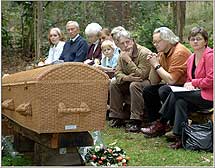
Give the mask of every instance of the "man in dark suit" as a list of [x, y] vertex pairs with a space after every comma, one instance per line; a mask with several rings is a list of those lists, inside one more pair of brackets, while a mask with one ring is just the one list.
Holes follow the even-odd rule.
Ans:
[[64, 46], [63, 51], [59, 59], [64, 61], [65, 62], [82, 62], [86, 60], [87, 53], [88, 49], [88, 45], [85, 39], [79, 35], [80, 30], [79, 28], [79, 24], [75, 21], [68, 21], [66, 25], [66, 28], [68, 33], [70, 37], [70, 40], [67, 41]]

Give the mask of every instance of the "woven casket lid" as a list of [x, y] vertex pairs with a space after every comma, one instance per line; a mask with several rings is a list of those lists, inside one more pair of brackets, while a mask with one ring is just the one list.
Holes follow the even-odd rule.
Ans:
[[99, 70], [94, 67], [78, 62], [68, 62], [66, 63], [58, 64], [46, 66], [30, 70], [20, 72], [6, 76], [2, 78], [2, 86], [9, 84], [11, 85], [25, 82], [30, 83], [35, 83], [39, 81], [50, 81], [71, 80], [97, 80], [101, 82], [102, 80], [108, 82], [109, 82], [109, 78], [108, 77], [105, 73]]

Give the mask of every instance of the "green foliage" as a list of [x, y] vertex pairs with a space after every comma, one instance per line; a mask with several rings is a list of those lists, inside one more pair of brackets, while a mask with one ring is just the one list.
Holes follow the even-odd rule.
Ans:
[[13, 157], [9, 155], [7, 156], [2, 157], [2, 166], [28, 166], [32, 165], [32, 161], [26, 158], [21, 156], [17, 156]]
[[[171, 15], [166, 12], [167, 11], [162, 9], [167, 7], [168, 4], [165, 2], [156, 2], [150, 1], [152, 2], [147, 2], [137, 3], [138, 7], [134, 14], [136, 16], [135, 20], [133, 24], [133, 27], [135, 27], [135, 31], [133, 31], [133, 34], [137, 42], [143, 45], [148, 48], [152, 51], [154, 52], [156, 51], [152, 43], [152, 37], [154, 29], [163, 26], [169, 27], [171, 30], [173, 22], [172, 24], [171, 19], [172, 21]], [[166, 13], [165, 16], [168, 16], [166, 17], [162, 17], [164, 16], [159, 14], [161, 13]], [[139, 12], [138, 10], [139, 8]]]
[[213, 36], [211, 35], [209, 35], [208, 46], [211, 48], [213, 48]]
[[193, 49], [190, 45], [189, 43], [185, 42], [181, 43], [185, 46], [193, 53]]
[[[8, 24], [11, 16], [9, 12], [6, 9], [5, 12], [2, 12], [1, 20], [2, 20], [1, 30], [2, 40], [2, 46], [5, 47], [11, 47], [12, 45], [12, 41], [11, 43], [12, 37], [12, 36], [9, 30], [8, 29]], [[8, 5], [3, 2], [2, 1], [2, 5], [5, 5], [7, 9]], [[4, 11], [4, 8], [3, 9]]]
[[184, 33], [185, 40], [187, 38], [190, 31], [193, 27], [198, 26], [203, 27], [208, 32], [209, 36], [209, 46], [212, 47], [213, 47], [213, 2], [210, 1], [206, 2], [198, 1], [194, 3], [190, 2], [187, 2], [186, 15], [186, 21]]
[[11, 46], [11, 38], [12, 38], [10, 34], [6, 28], [5, 29], [4, 23], [5, 25], [5, 20], [2, 19], [2, 26], [1, 30], [2, 38], [2, 46], [5, 47]]
[[[174, 14], [173, 7], [174, 1], [120, 1], [118, 6], [120, 9], [114, 7], [114, 1], [43, 1], [43, 11], [42, 16], [43, 28], [41, 49], [42, 47], [42, 57], [47, 57], [49, 46], [47, 37], [48, 31], [51, 27], [59, 27], [67, 37], [65, 26], [67, 21], [74, 20], [80, 24], [81, 35], [84, 35], [84, 30], [87, 25], [92, 22], [97, 22], [104, 27], [112, 28], [121, 25], [125, 27], [126, 29], [131, 31], [135, 39], [139, 44], [143, 45], [153, 51], [156, 51], [152, 43], [152, 34], [155, 28], [166, 26], [174, 31], [177, 25], [174, 25]], [[2, 40], [3, 50], [10, 48], [19, 49], [19, 48], [23, 50], [22, 54], [28, 56], [33, 53], [35, 49], [34, 28], [35, 19], [34, 16], [35, 8], [34, 3], [37, 1], [2, 1]], [[184, 39], [186, 39], [191, 28], [197, 25], [204, 26], [210, 35], [209, 46], [213, 46], [213, 2], [186, 2], [186, 17], [184, 33]], [[116, 19], [109, 18], [110, 14]]]

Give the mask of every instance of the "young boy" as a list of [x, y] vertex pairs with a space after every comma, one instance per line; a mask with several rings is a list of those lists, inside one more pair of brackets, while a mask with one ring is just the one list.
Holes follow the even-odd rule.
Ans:
[[119, 52], [115, 52], [116, 49], [117, 51], [117, 49], [112, 41], [108, 40], [104, 40], [106, 41], [103, 41], [102, 46], [101, 44], [102, 54], [101, 65], [96, 65], [94, 66], [99, 68], [99, 69], [104, 71], [108, 73], [106, 74], [111, 74], [111, 72], [113, 76], [115, 69], [116, 68], [119, 55]]

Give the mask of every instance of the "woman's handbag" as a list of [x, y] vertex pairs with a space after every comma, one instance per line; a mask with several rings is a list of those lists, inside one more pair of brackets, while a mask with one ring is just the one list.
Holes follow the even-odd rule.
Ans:
[[213, 152], [213, 124], [211, 120], [210, 119], [207, 123], [201, 124], [193, 124], [189, 125], [187, 122], [183, 122], [182, 125], [182, 144], [184, 149], [195, 150], [201, 150]]

